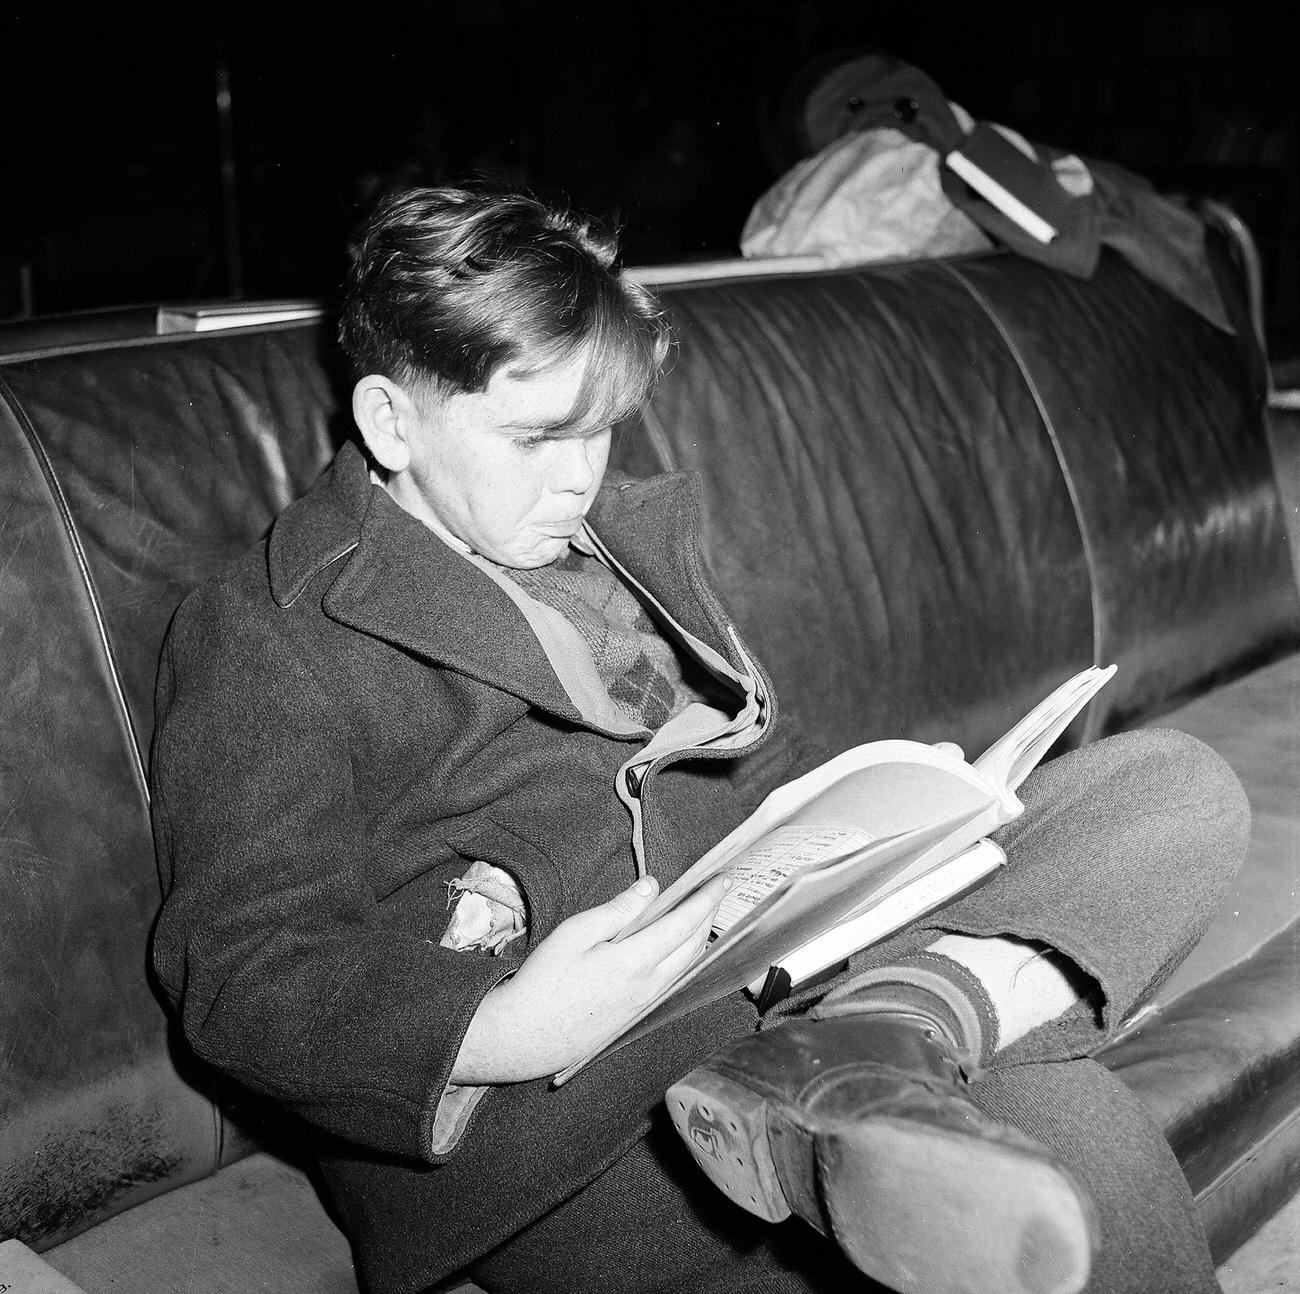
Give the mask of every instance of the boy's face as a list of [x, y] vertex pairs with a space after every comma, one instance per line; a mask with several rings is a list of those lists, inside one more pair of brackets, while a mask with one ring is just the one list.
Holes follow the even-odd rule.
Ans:
[[507, 367], [495, 372], [483, 393], [455, 394], [439, 402], [417, 401], [416, 427], [408, 440], [411, 461], [405, 470], [391, 475], [385, 486], [400, 505], [435, 529], [446, 531], [482, 556], [506, 568], [540, 568], [562, 556], [600, 488], [610, 452], [610, 428], [576, 429], [568, 421], [582, 382], [587, 360], [585, 353], [550, 370], [523, 376]]

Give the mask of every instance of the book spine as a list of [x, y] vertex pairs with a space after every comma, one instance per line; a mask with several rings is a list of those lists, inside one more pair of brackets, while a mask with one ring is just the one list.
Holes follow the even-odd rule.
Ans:
[[759, 991], [754, 995], [758, 1012], [763, 1013], [790, 995], [791, 988], [790, 976], [782, 966], [772, 964]]
[[1032, 237], [1045, 244], [1051, 242], [1059, 231], [1027, 206], [1000, 183], [957, 150], [947, 156], [947, 163], [956, 174], [1011, 220], [1017, 223]]
[[[992, 842], [984, 839], [908, 887], [896, 892], [857, 917], [835, 926], [792, 951], [770, 970], [762, 994], [771, 1006], [778, 999], [771, 996], [778, 986], [784, 988], [783, 996], [815, 981], [820, 975], [852, 953], [880, 941], [910, 923], [973, 890], [1006, 861], [1004, 852]], [[773, 972], [780, 971], [785, 983], [774, 980]]]

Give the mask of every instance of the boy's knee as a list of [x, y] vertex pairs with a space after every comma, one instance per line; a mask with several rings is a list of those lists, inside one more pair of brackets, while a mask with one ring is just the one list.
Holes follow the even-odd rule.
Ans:
[[1151, 802], [1184, 816], [1188, 827], [1194, 833], [1196, 846], [1187, 865], [1220, 874], [1226, 880], [1235, 875], [1244, 858], [1250, 834], [1250, 805], [1239, 779], [1225, 759], [1204, 742], [1178, 729], [1154, 728], [1121, 734], [1112, 740], [1129, 748], [1124, 752], [1141, 771], [1140, 778], [1151, 782]]
[[1205, 742], [1181, 730], [1155, 727], [1126, 735], [1137, 739], [1146, 747], [1146, 759], [1157, 758], [1161, 766], [1156, 775], [1175, 786], [1191, 800], [1216, 816], [1248, 828], [1250, 811], [1246, 795], [1236, 774], [1226, 760]]

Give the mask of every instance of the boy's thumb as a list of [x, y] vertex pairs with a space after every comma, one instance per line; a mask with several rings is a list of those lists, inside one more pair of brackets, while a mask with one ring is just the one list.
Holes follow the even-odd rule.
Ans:
[[657, 881], [652, 876], [643, 876], [631, 886], [603, 905], [599, 909], [608, 922], [606, 938], [613, 937], [644, 910], [657, 894], [659, 889]]

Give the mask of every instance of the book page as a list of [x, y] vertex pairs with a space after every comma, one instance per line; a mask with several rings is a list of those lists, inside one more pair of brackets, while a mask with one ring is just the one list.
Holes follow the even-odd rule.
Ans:
[[725, 870], [732, 881], [732, 888], [723, 900], [712, 927], [714, 933], [723, 933], [751, 911], [794, 873], [807, 867], [846, 857], [872, 842], [876, 837], [858, 828], [841, 826], [807, 827], [789, 825], [775, 829]]
[[[787, 826], [805, 828], [805, 834], [830, 827], [864, 832], [869, 840], [883, 839], [944, 818], [982, 810], [999, 803], [995, 788], [975, 769], [957, 757], [921, 743], [889, 739], [853, 748], [770, 794], [753, 814], [668, 888], [618, 938], [625, 938], [652, 923], [713, 877], [742, 862], [771, 833]], [[845, 855], [844, 850], [806, 861], [805, 867], [821, 867]], [[999, 807], [986, 831], [1011, 816]], [[859, 848], [845, 840], [845, 849]]]
[[[956, 812], [978, 811], [988, 805], [989, 797], [950, 768], [932, 764], [881, 762], [849, 772], [793, 812], [785, 824], [771, 829], [721, 868], [732, 880], [732, 887], [721, 906], [713, 928], [719, 934], [762, 901], [796, 871], [837, 862], [854, 855], [876, 840], [903, 833]], [[892, 877], [878, 876], [875, 881], [883, 887]]]
[[1032, 770], [1039, 764], [1051, 746], [1088, 702], [1114, 675], [1118, 666], [1113, 664], [1106, 667], [1092, 667], [1080, 672], [1059, 686], [975, 761], [974, 765], [996, 785], [1013, 795]]
[[987, 785], [959, 758], [923, 746], [926, 756], [923, 761], [913, 752], [914, 743], [893, 742], [879, 744], [893, 748], [859, 767], [849, 769], [788, 814], [784, 821], [802, 826], [850, 825], [880, 837], [895, 834], [977, 804], [986, 804], [996, 797]]

